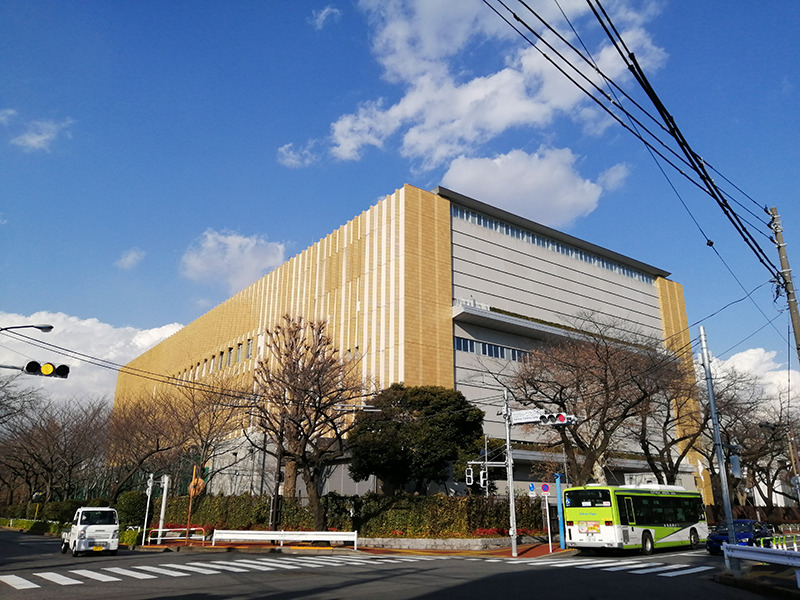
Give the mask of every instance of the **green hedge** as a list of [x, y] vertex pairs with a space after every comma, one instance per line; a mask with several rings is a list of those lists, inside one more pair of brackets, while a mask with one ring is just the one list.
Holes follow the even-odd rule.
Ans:
[[[338, 530], [357, 530], [365, 537], [466, 537], [478, 535], [506, 535], [509, 522], [509, 508], [507, 500], [477, 496], [456, 497], [440, 495], [432, 496], [414, 496], [410, 495], [388, 496], [373, 494], [349, 497], [331, 493], [322, 499], [326, 512], [328, 528]], [[194, 499], [192, 506], [191, 525], [205, 528], [208, 534], [214, 529], [268, 529], [271, 498], [267, 497], [203, 495]], [[520, 532], [540, 532], [542, 528], [541, 501], [519, 496], [516, 500], [517, 527]], [[308, 509], [293, 501], [283, 501], [279, 529], [292, 530], [308, 530], [314, 527], [313, 517]], [[189, 501], [187, 496], [168, 499], [165, 515], [165, 526], [170, 527], [186, 527]], [[160, 498], [153, 509], [150, 527], [157, 527], [160, 511]]]
[[[478, 496], [455, 497], [442, 495], [430, 496], [399, 495], [387, 496], [371, 493], [361, 496], [342, 496], [331, 492], [322, 499], [329, 529], [346, 531], [357, 530], [364, 537], [465, 537], [507, 535], [509, 510], [507, 499]], [[269, 529], [271, 498], [267, 496], [225, 496], [201, 495], [192, 502], [191, 525], [204, 527], [207, 534], [216, 529]], [[13, 527], [37, 533], [59, 533], [63, 524], [71, 519], [81, 501], [66, 501], [42, 504], [38, 516], [42, 521], [22, 520], [24, 516], [33, 517], [35, 504], [3, 507], [0, 525], [7, 525], [10, 518], [14, 519]], [[121, 544], [137, 544], [137, 531], [125, 531], [125, 525], [140, 526], [143, 519], [146, 497], [140, 491], [122, 494], [117, 505], [121, 523]], [[539, 533], [542, 528], [541, 501], [519, 496], [516, 500], [517, 528], [522, 533]], [[314, 519], [309, 510], [296, 501], [283, 501], [279, 529], [292, 530], [310, 530], [314, 528]], [[186, 526], [189, 504], [189, 497], [168, 498], [165, 514], [165, 526], [178, 528]], [[158, 525], [161, 499], [157, 498], [150, 513], [150, 528]], [[45, 519], [59, 522], [48, 524]]]
[[43, 535], [48, 533], [56, 535], [60, 535], [63, 525], [59, 522], [52, 522], [17, 518], [13, 519], [5, 518], [0, 518], [0, 526], [13, 528], [22, 531]]

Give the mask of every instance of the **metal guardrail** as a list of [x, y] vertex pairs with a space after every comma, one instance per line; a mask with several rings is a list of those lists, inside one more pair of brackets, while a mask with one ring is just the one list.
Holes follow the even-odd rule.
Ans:
[[352, 542], [355, 551], [357, 548], [358, 531], [270, 531], [248, 530], [215, 530], [212, 536], [212, 546], [219, 542], [280, 542], [281, 547], [286, 542], [313, 542], [317, 541], [338, 542]]
[[149, 545], [156, 539], [158, 543], [165, 542], [176, 542], [189, 540], [196, 541], [201, 541], [205, 545], [206, 534], [204, 528], [200, 527], [183, 528], [168, 528], [161, 529], [155, 528], [150, 530], [147, 536], [146, 544]]
[[[768, 548], [753, 546], [732, 545], [727, 543], [722, 544], [727, 569], [737, 572], [741, 570], [738, 561], [742, 560], [790, 566], [795, 568], [796, 580], [799, 589], [800, 587], [800, 552], [793, 549], [785, 549], [785, 539], [781, 542], [776, 541], [787, 536], [777, 536], [773, 538], [775, 544], [783, 544], [783, 548], [778, 547]], [[795, 539], [794, 547], [797, 547]]]

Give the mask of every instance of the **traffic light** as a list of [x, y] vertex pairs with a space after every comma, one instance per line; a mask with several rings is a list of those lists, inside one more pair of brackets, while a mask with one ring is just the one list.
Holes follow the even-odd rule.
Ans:
[[31, 375], [36, 375], [50, 377], [54, 377], [66, 379], [68, 377], [70, 369], [68, 365], [56, 365], [48, 362], [44, 363], [40, 363], [36, 361], [29, 361], [24, 368], [24, 373]]
[[465, 479], [466, 485], [470, 486], [473, 485], [474, 481], [473, 474], [473, 470], [471, 467], [467, 467], [465, 471]]
[[480, 487], [485, 488], [487, 487], [488, 483], [488, 474], [487, 470], [481, 470], [480, 473]]
[[540, 417], [540, 423], [544, 425], [553, 425], [555, 426], [572, 424], [577, 420], [573, 415], [569, 415], [564, 413], [541, 413]]

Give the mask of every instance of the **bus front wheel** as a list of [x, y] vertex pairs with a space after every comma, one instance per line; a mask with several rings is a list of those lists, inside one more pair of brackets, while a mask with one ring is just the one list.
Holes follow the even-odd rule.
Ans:
[[654, 544], [652, 536], [649, 532], [643, 532], [642, 540], [641, 553], [644, 555], [651, 555], [654, 550]]

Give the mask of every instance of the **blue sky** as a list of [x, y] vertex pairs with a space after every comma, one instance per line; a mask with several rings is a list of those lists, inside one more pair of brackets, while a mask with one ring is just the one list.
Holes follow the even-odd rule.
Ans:
[[[684, 286], [690, 323], [705, 324], [712, 354], [783, 380], [787, 366], [796, 367], [783, 300], [774, 303], [768, 275], [711, 199], [668, 169], [679, 198], [641, 143], [599, 111], [480, 0], [391, 0], [278, 2], [3, 1], [0, 8], [0, 326], [45, 320], [56, 325], [47, 342], [122, 363], [301, 251], [406, 182], [429, 190], [440, 184], [666, 270]], [[800, 3], [767, 2], [619, 0], [603, 3], [693, 149], [762, 206], [777, 206], [782, 218], [790, 261], [800, 266], [800, 221], [796, 177], [800, 144]], [[584, 0], [560, 0], [581, 39], [613, 79], [643, 103], [647, 102], [614, 56]], [[111, 393], [114, 373], [75, 362], [69, 382], [40, 382], [62, 393]], [[40, 357], [42, 351], [4, 339], [0, 340], [0, 363]], [[551, 23], [567, 31], [555, 0], [532, 2]], [[758, 238], [777, 264], [777, 254], [758, 223]]]

